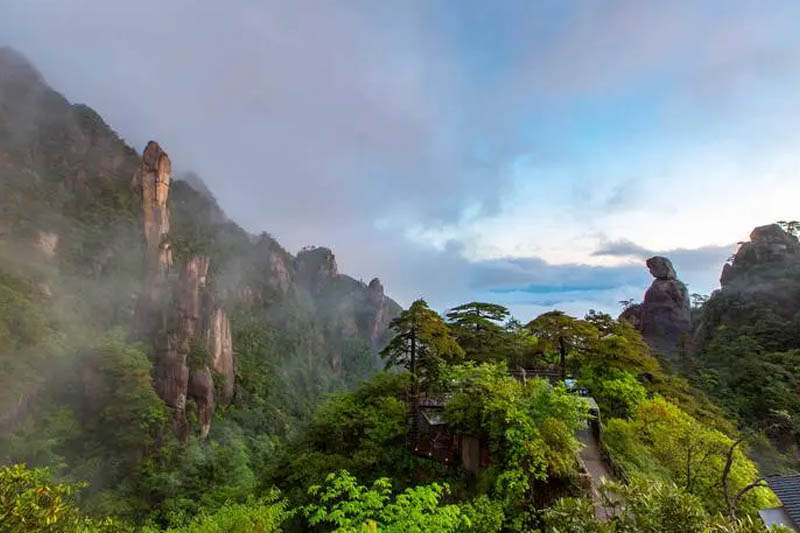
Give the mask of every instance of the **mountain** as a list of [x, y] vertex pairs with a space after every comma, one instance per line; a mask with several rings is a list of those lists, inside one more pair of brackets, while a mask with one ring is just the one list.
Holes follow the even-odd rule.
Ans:
[[28, 424], [37, 424], [56, 401], [68, 401], [78, 420], [103, 407], [110, 383], [100, 365], [85, 364], [86, 354], [111, 337], [144, 352], [153, 378], [151, 391], [139, 390], [143, 397], [154, 391], [169, 410], [175, 432], [183, 438], [196, 431], [203, 438], [209, 433], [216, 403], [244, 410], [266, 403], [274, 431], [287, 432], [310, 411], [321, 395], [378, 371], [377, 352], [386, 341], [388, 323], [402, 308], [386, 295], [378, 278], [366, 284], [338, 272], [334, 255], [328, 248], [308, 248], [293, 256], [268, 234], [251, 235], [226, 216], [200, 177], [189, 173], [184, 181], [173, 181], [168, 153], [152, 141], [140, 156], [88, 106], [71, 103], [47, 85], [42, 75], [19, 53], [9, 48], [0, 48], [0, 304], [0, 337], [4, 368], [0, 398], [0, 428], [10, 431]]
[[797, 237], [776, 223], [755, 228], [730, 261], [722, 267], [721, 288], [713, 293], [697, 314], [688, 357], [687, 370], [696, 382], [708, 390], [746, 426], [763, 430], [780, 452], [787, 456], [796, 470], [800, 464], [800, 333], [800, 243]]
[[[630, 307], [620, 316], [638, 328], [653, 351], [667, 360], [694, 385], [708, 394], [744, 429], [767, 435], [772, 446], [764, 442], [753, 451], [765, 470], [773, 472], [800, 466], [800, 304], [800, 240], [777, 223], [756, 227], [727, 264], [723, 265], [720, 281], [721, 286], [700, 306], [690, 309], [685, 287], [677, 278], [667, 258], [651, 258], [646, 263], [656, 278], [642, 303]], [[655, 290], [665, 297], [654, 297]]]

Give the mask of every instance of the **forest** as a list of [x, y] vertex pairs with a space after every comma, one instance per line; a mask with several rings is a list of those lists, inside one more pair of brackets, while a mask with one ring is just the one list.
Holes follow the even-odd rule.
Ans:
[[[774, 496], [759, 484], [759, 468], [746, 456], [750, 443], [717, 406], [684, 379], [665, 370], [632, 326], [595, 311], [578, 320], [555, 310], [521, 325], [502, 306], [475, 301], [455, 308], [442, 318], [419, 299], [391, 322], [392, 338], [382, 353], [388, 369], [325, 398], [306, 419], [298, 416], [295, 423], [276, 416], [275, 400], [261, 393], [256, 370], [243, 384], [249, 394], [217, 414], [207, 442], [192, 434], [184, 443], [174, 440], [168, 428], [169, 413], [150, 387], [150, 363], [141, 348], [110, 336], [86, 356], [112, 380], [102, 409], [90, 426], [67, 407], [53, 407], [30, 426], [21, 428], [3, 440], [4, 452], [15, 464], [2, 468], [2, 506], [11, 531], [278, 531], [309, 530], [332, 531], [762, 531], [755, 511], [774, 504]], [[412, 452], [415, 401], [421, 397], [445, 399], [441, 414], [447, 433], [472, 436], [487, 449], [489, 461], [473, 471]], [[602, 506], [609, 515], [600, 521], [581, 477], [580, 442], [575, 435], [592, 417], [578, 390], [590, 391], [599, 408], [602, 448], [617, 477], [603, 485]], [[239, 344], [238, 354], [246, 361], [270, 344], [250, 332], [239, 333], [251, 342]], [[562, 368], [568, 382], [535, 377], [537, 369]], [[512, 368], [527, 368], [532, 377], [521, 381]], [[106, 478], [96, 487], [75, 480]]]

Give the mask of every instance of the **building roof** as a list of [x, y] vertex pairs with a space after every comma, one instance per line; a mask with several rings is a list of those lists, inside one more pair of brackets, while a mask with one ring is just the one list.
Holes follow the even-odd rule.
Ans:
[[792, 520], [796, 526], [800, 526], [800, 474], [796, 475], [767, 477], [766, 480], [772, 490], [781, 501], [785, 509], [786, 513]]
[[772, 528], [773, 526], [780, 525], [790, 528], [792, 530], [796, 530], [793, 522], [786, 512], [785, 507], [781, 507], [777, 508], [772, 508], [759, 510], [759, 515], [767, 528]]

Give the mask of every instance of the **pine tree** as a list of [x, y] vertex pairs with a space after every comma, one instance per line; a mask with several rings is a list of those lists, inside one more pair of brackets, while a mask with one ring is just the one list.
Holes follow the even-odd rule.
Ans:
[[414, 302], [396, 318], [392, 320], [389, 327], [395, 335], [380, 355], [387, 361], [387, 367], [400, 366], [409, 370], [415, 383], [435, 379], [441, 363], [448, 360], [458, 359], [464, 356], [464, 351], [451, 335], [450, 329], [438, 314], [429, 308], [425, 300], [419, 299]]

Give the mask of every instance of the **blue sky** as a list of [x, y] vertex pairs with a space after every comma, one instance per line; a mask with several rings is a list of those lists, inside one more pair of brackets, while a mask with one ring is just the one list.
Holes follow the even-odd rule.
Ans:
[[194, 1], [117, 3], [86, 0], [75, 2], [0, 2], [0, 36], [36, 63], [46, 79], [72, 101], [89, 103], [138, 150], [152, 137], [169, 150], [177, 170], [194, 170], [205, 180], [229, 215], [252, 232], [267, 230], [293, 252], [308, 243], [332, 247], [342, 271], [366, 280], [379, 275], [388, 293], [404, 304], [422, 295], [439, 310], [474, 298], [506, 303], [521, 320], [553, 307], [581, 315], [590, 308], [617, 312], [617, 300], [641, 297], [650, 280], [642, 260], [654, 253], [669, 255], [692, 293], [715, 290], [722, 264], [754, 226], [798, 217], [800, 154], [800, 2], [526, 1], [238, 2], [234, 5]]

